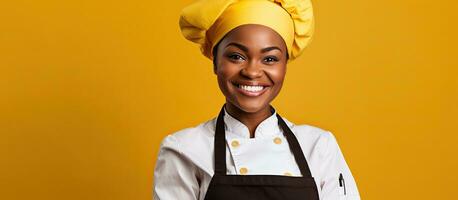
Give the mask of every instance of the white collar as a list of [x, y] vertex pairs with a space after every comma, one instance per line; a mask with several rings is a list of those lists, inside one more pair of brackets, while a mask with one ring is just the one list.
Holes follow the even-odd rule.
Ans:
[[[224, 109], [225, 114], [224, 118], [226, 134], [226, 138], [250, 138], [249, 130], [247, 126], [232, 116], [227, 112], [225, 108]], [[260, 138], [271, 137], [271, 136], [283, 134], [282, 130], [278, 124], [278, 121], [275, 109], [273, 114], [261, 122], [257, 127], [255, 131], [255, 138]]]

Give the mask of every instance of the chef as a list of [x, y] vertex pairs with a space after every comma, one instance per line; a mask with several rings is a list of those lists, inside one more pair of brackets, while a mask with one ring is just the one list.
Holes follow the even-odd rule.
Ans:
[[214, 73], [217, 77], [219, 87], [226, 100], [217, 117], [191, 128], [184, 129], [167, 136], [162, 142], [154, 171], [154, 200], [343, 200], [360, 200], [356, 183], [333, 134], [329, 131], [309, 125], [297, 125], [282, 117], [270, 103], [280, 92], [286, 73], [287, 63], [298, 57], [311, 40], [314, 24], [312, 6], [310, 0], [200, 0], [188, 6], [182, 11], [179, 24], [185, 38], [200, 45], [202, 53], [213, 61]]

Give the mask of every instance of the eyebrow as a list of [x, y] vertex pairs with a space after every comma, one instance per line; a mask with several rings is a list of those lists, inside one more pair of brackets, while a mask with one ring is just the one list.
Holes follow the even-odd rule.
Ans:
[[281, 53], [282, 51], [279, 47], [275, 46], [270, 46], [272, 47], [267, 47], [262, 49], [261, 52], [262, 53], [263, 53], [274, 50], [279, 50]]
[[[247, 47], [243, 45], [238, 43], [233, 42], [226, 45], [226, 49], [229, 46], [234, 46], [245, 52], [248, 52], [248, 48]], [[282, 51], [279, 47], [275, 46], [270, 46], [272, 47], [268, 47], [261, 49], [261, 53], [263, 53], [274, 50], [279, 50], [281, 53]]]

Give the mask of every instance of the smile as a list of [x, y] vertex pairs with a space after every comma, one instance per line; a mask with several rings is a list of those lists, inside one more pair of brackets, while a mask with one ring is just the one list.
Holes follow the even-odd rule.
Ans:
[[260, 91], [265, 87], [261, 86], [253, 86], [243, 85], [239, 85], [238, 87], [243, 90], [250, 92], [258, 92]]
[[235, 85], [237, 89], [237, 91], [246, 96], [254, 97], [262, 95], [266, 90], [268, 87], [269, 86], [257, 85], [246, 85], [233, 83], [234, 87]]

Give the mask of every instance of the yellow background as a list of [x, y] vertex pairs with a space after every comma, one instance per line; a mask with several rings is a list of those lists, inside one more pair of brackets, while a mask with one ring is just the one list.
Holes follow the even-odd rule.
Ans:
[[[0, 199], [11, 200], [27, 199], [46, 200], [104, 200], [151, 199], [153, 170], [160, 142], [164, 136], [186, 127], [194, 126], [215, 116], [224, 102], [211, 68], [211, 62], [199, 53], [197, 46], [185, 40], [178, 30], [179, 12], [190, 0], [70, 1], [47, 0], [39, 1], [19, 1], [0, 2]], [[457, 1], [397, 0], [375, 1], [349, 0], [345, 1], [314, 1], [316, 17], [316, 35], [311, 45], [300, 58], [290, 64], [283, 90], [273, 104], [282, 115], [297, 124], [310, 124], [334, 132], [356, 179], [363, 199], [377, 200], [394, 199], [456, 199], [458, 183], [457, 138], [458, 131], [457, 34]]]

